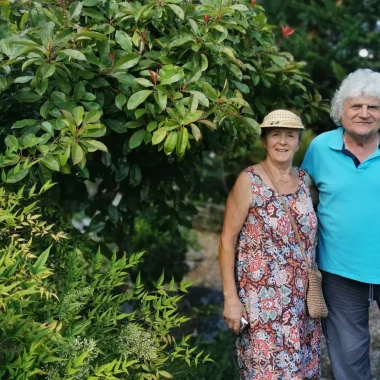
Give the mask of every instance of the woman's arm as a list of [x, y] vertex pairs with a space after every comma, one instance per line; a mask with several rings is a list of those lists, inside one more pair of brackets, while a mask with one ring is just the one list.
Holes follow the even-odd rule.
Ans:
[[307, 181], [306, 179], [307, 184], [309, 187], [310, 193], [312, 200], [312, 202], [314, 206], [318, 205], [319, 201], [319, 194], [318, 190], [315, 185], [313, 181], [307, 172], [305, 172]]
[[235, 280], [235, 248], [238, 236], [243, 226], [248, 214], [252, 196], [250, 178], [244, 171], [238, 178], [227, 200], [223, 228], [220, 240], [219, 253], [219, 260], [223, 284], [224, 300], [224, 308], [223, 317], [226, 321], [227, 326], [233, 329], [235, 333], [239, 333], [240, 319], [243, 315], [247, 320], [247, 314], [238, 296]]

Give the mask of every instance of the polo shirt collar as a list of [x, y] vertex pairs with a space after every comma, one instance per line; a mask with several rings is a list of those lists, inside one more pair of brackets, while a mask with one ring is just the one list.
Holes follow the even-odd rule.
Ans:
[[[343, 138], [344, 128], [342, 127], [338, 127], [337, 129], [333, 130], [330, 139], [329, 143], [329, 147], [335, 150], [337, 150], [342, 151], [343, 143]], [[380, 147], [377, 147], [379, 148], [375, 151], [368, 157], [363, 162], [369, 159], [375, 158], [380, 156]]]
[[342, 127], [340, 127], [332, 131], [332, 134], [329, 143], [329, 147], [335, 150], [342, 150], [343, 142], [343, 136], [344, 128]]

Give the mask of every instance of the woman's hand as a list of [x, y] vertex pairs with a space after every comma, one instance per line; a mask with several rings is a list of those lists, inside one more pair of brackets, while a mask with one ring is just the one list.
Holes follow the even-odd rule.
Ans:
[[225, 297], [224, 304], [223, 318], [224, 318], [226, 323], [229, 328], [233, 329], [236, 334], [239, 334], [240, 330], [240, 320], [242, 316], [248, 321], [248, 316], [246, 311], [242, 303], [238, 297], [228, 298], [230, 297]]

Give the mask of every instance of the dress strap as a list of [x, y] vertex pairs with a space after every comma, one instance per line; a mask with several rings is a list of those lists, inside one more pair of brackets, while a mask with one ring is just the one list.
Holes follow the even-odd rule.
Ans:
[[302, 184], [306, 185], [307, 187], [307, 177], [306, 172], [302, 169], [298, 167], [294, 167], [294, 169], [298, 177], [302, 182]]
[[250, 166], [246, 168], [242, 171], [248, 174], [247, 175], [250, 177], [251, 183], [252, 185], [254, 182], [255, 177], [257, 177], [257, 174], [256, 174], [254, 169], [253, 166]]

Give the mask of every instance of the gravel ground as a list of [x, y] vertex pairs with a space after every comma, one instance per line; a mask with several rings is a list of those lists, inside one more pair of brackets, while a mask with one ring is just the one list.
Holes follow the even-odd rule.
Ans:
[[[209, 288], [214, 290], [221, 291], [222, 287], [218, 261], [218, 253], [219, 235], [215, 233], [203, 231], [197, 231], [199, 244], [202, 248], [199, 250], [190, 252], [188, 257], [190, 268], [193, 268], [186, 277], [186, 280], [192, 281], [194, 285]], [[380, 311], [375, 303], [370, 309], [371, 354], [372, 374], [372, 380], [380, 380]], [[324, 338], [322, 338], [322, 376], [319, 380], [328, 380], [332, 379], [330, 365]]]

